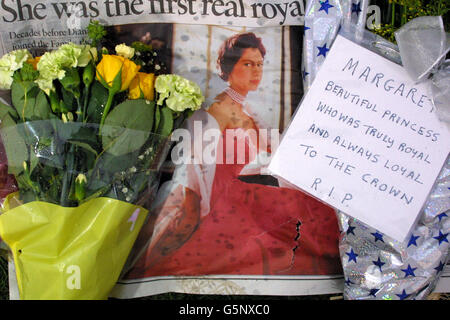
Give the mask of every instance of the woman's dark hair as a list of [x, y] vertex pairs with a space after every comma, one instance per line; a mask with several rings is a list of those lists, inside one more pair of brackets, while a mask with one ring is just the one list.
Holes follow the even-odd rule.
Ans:
[[266, 50], [262, 42], [261, 38], [257, 37], [254, 33], [250, 32], [246, 33], [237, 34], [225, 40], [221, 47], [220, 47], [217, 61], [217, 65], [220, 71], [220, 78], [224, 80], [224, 81], [228, 81], [228, 78], [233, 69], [235, 65], [242, 55], [244, 50], [250, 48], [260, 49], [259, 50], [263, 58], [266, 54]]

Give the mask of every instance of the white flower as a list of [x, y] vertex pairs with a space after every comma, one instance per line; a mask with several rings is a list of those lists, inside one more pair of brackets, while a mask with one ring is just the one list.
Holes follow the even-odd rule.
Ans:
[[157, 103], [159, 105], [166, 104], [168, 108], [176, 112], [181, 112], [187, 109], [194, 110], [198, 110], [205, 99], [199, 86], [194, 82], [175, 74], [169, 74], [167, 75], [162, 75], [158, 76], [155, 82], [155, 89], [159, 96]]
[[78, 174], [78, 176], [77, 176], [75, 181], [78, 183], [87, 183], [87, 179], [85, 175], [83, 174]]
[[62, 80], [65, 75], [65, 68], [85, 67], [92, 59], [95, 59], [95, 51], [93, 51], [89, 45], [78, 45], [73, 43], [69, 43], [63, 45], [56, 50], [50, 52], [46, 52], [41, 58], [37, 64], [37, 68], [39, 72], [39, 78], [35, 81], [42, 90], [49, 94], [51, 90], [54, 90], [53, 84], [53, 80], [57, 79]]
[[116, 45], [115, 50], [117, 54], [118, 55], [123, 57], [127, 59], [131, 59], [134, 55], [135, 51], [135, 49], [124, 44], [118, 44], [120, 45]]
[[22, 49], [24, 50], [16, 50], [8, 53], [3, 56], [0, 60], [0, 89], [10, 89], [13, 81], [13, 75], [15, 71], [21, 69], [23, 65], [23, 63], [32, 57], [28, 50]]
[[134, 173], [137, 172], [136, 166], [135, 168], [134, 166], [130, 168], [129, 171], [130, 173]]

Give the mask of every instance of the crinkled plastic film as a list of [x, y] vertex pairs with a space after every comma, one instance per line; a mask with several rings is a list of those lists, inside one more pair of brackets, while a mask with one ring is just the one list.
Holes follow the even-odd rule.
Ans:
[[[10, 193], [3, 203], [0, 219], [0, 235], [12, 254], [15, 266], [17, 283], [21, 299], [106, 299], [118, 279], [141, 228], [148, 217], [148, 208], [152, 205], [159, 183], [161, 166], [167, 155], [171, 144], [167, 137], [143, 131], [105, 125], [98, 134], [98, 125], [74, 122], [64, 122], [58, 119], [41, 121], [31, 121], [8, 126], [4, 122], [0, 132], [4, 143], [9, 173], [22, 180], [23, 189]], [[73, 179], [80, 173], [86, 177], [86, 198], [77, 202], [73, 197], [73, 190], [67, 193], [67, 198], [62, 196], [61, 182], [67, 172]], [[69, 148], [75, 148], [77, 160], [81, 163], [69, 173], [66, 169]], [[91, 146], [100, 143], [105, 151], [99, 155]], [[52, 182], [43, 178], [45, 172], [45, 178], [53, 177]]]
[[[70, 208], [44, 202], [36, 201], [21, 205], [7, 211], [0, 216], [0, 233], [10, 248], [14, 259], [17, 282], [21, 300], [43, 300], [52, 299], [71, 300], [106, 299], [118, 278], [139, 231], [147, 216], [147, 210], [139, 206], [109, 198], [95, 198], [77, 207]], [[7, 203], [15, 200], [8, 198]]]
[[[340, 241], [341, 258], [346, 278], [344, 296], [349, 299], [424, 299], [434, 290], [448, 259], [450, 247], [444, 236], [450, 232], [450, 222], [448, 218], [450, 207], [450, 195], [449, 191], [450, 181], [450, 159], [448, 157], [420, 214], [420, 219], [410, 236], [403, 244], [385, 236], [383, 241], [378, 241], [374, 234], [378, 231], [346, 215], [342, 212], [338, 212], [340, 227], [343, 232]], [[351, 29], [340, 34], [358, 43], [366, 48], [383, 56], [396, 63], [401, 61], [397, 47], [384, 39], [367, 31], [359, 38], [355, 38], [355, 33]], [[358, 264], [350, 263], [347, 254], [352, 249], [358, 255]]]
[[[377, 231], [340, 211], [337, 212], [341, 233], [339, 244], [345, 280], [344, 293], [344, 299], [425, 299], [434, 289], [448, 260], [449, 252], [449, 246], [445, 236], [449, 234], [450, 224], [448, 217], [450, 206], [449, 181], [449, 159], [447, 159], [422, 211], [420, 220], [413, 231], [410, 239], [404, 243], [397, 242], [384, 236], [383, 242], [373, 236]], [[303, 66], [305, 90], [309, 87], [322, 63], [308, 48], [307, 43], [332, 43], [341, 24], [339, 33], [348, 39], [400, 65], [401, 61], [397, 46], [374, 34], [364, 29], [364, 25], [357, 21], [349, 20], [348, 15], [342, 14], [342, 21], [333, 20], [328, 25], [311, 24], [306, 32], [311, 32], [305, 35], [305, 42]], [[310, 1], [308, 7], [306, 21], [322, 14], [317, 6]], [[348, 254], [351, 249], [358, 255], [358, 264], [350, 262]], [[364, 0], [361, 6], [366, 11], [368, 3]]]

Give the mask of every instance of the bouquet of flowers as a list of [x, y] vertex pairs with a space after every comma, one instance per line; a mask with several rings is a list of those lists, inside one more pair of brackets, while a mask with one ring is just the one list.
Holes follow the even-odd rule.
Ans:
[[84, 45], [69, 43], [35, 58], [26, 50], [17, 50], [4, 55], [0, 60], [0, 88], [10, 90], [11, 105], [0, 104], [0, 131], [8, 162], [8, 172], [15, 177], [19, 191], [6, 196], [0, 218], [0, 236], [10, 248], [15, 262], [18, 287], [22, 299], [105, 299], [117, 280], [138, 233], [146, 218], [147, 209], [158, 186], [160, 167], [169, 150], [169, 135], [200, 106], [204, 99], [198, 85], [175, 74], [162, 74], [154, 66], [155, 53], [151, 47], [137, 41], [129, 46], [122, 44], [115, 46], [113, 54], [101, 45], [106, 33], [100, 23], [92, 22], [88, 28], [91, 42]]

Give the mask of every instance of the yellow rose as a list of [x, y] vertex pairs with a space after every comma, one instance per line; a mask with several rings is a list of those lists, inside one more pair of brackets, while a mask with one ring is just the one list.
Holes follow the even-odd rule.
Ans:
[[130, 60], [120, 56], [114, 55], [103, 55], [102, 59], [97, 66], [97, 79], [105, 85], [106, 84], [110, 89], [113, 85], [114, 80], [120, 71], [122, 69], [121, 80], [121, 85], [118, 91], [122, 91], [127, 90], [132, 80], [134, 79], [140, 68], [140, 67]]
[[129, 90], [129, 99], [137, 99], [141, 98], [141, 92], [142, 92], [146, 100], [154, 100], [154, 83], [155, 77], [153, 73], [148, 74], [146, 73], [138, 72], [137, 76], [133, 79], [130, 85]]

